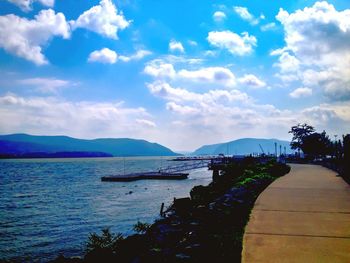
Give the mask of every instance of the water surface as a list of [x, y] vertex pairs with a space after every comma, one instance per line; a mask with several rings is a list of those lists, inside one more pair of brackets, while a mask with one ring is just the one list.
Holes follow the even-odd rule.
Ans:
[[46, 261], [54, 258], [60, 253], [69, 256], [82, 255], [84, 246], [89, 233], [99, 231], [103, 228], [110, 227], [113, 232], [132, 233], [132, 227], [138, 220], [151, 223], [158, 216], [161, 203], [170, 204], [174, 197], [181, 197], [188, 196], [191, 188], [196, 185], [207, 185], [211, 180], [211, 173], [204, 168], [196, 170], [190, 172], [189, 179], [177, 181], [155, 180], [144, 180], [132, 182], [100, 182], [101, 176], [157, 169], [164, 166], [177, 164], [158, 157], [140, 158], [90, 158], [68, 159], [40, 159], [0, 160], [0, 259], [39, 261]]

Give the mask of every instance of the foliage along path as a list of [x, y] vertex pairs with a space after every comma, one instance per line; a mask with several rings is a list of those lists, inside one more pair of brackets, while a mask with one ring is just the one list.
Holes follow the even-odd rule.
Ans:
[[335, 172], [317, 165], [311, 165], [291, 164], [291, 172], [285, 176], [278, 179], [267, 188], [258, 198], [251, 213], [250, 220], [245, 230], [242, 255], [242, 263], [265, 262], [350, 262], [350, 186], [343, 181], [341, 177], [337, 177]]

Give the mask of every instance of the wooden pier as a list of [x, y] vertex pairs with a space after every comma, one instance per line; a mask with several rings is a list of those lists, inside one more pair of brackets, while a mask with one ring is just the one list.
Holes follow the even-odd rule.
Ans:
[[101, 181], [112, 182], [127, 182], [146, 179], [168, 180], [180, 180], [187, 179], [189, 173], [176, 173], [156, 172], [146, 172], [144, 173], [135, 173], [122, 175], [118, 175], [101, 177]]
[[178, 180], [187, 179], [189, 174], [185, 171], [188, 171], [201, 168], [208, 167], [209, 161], [202, 160], [201, 162], [181, 163], [183, 164], [173, 166], [169, 166], [164, 168], [161, 168], [157, 171], [140, 172], [138, 173], [122, 174], [109, 176], [101, 177], [101, 181], [118, 182], [125, 182], [146, 179], [171, 180]]

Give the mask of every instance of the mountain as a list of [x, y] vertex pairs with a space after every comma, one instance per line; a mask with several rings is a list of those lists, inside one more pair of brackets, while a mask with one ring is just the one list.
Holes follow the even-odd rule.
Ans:
[[10, 135], [0, 135], [0, 155], [6, 156], [9, 155], [27, 155], [30, 153], [40, 154], [49, 153], [56, 153], [61, 152], [66, 155], [70, 152], [90, 154], [96, 153], [99, 156], [107, 155], [118, 156], [174, 156], [178, 154], [159, 144], [146, 141], [126, 138], [122, 138], [112, 139], [114, 138], [88, 140], [72, 138], [67, 136], [38, 136], [23, 134], [12, 134]]
[[273, 154], [275, 153], [275, 143], [277, 143], [278, 152], [279, 154], [281, 144], [282, 148], [282, 154], [284, 151], [284, 147], [286, 147], [286, 153], [291, 153], [295, 152], [290, 148], [290, 142], [281, 140], [273, 139], [266, 139], [248, 138], [244, 138], [224, 143], [215, 144], [209, 145], [205, 145], [199, 148], [192, 153], [192, 155], [216, 155], [221, 153], [228, 155], [245, 155], [255, 153], [263, 153], [259, 146], [260, 144], [266, 154], [270, 153]]

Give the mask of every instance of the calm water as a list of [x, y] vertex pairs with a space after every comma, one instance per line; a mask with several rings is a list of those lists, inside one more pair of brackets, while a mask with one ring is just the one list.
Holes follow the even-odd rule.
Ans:
[[191, 188], [196, 185], [207, 184], [211, 181], [211, 173], [205, 169], [194, 170], [190, 174], [189, 179], [177, 181], [145, 180], [125, 183], [111, 182], [101, 182], [99, 177], [118, 173], [129, 172], [151, 170], [163, 166], [177, 164], [162, 158], [154, 157], [150, 158], [106, 158], [58, 159], [0, 160], [0, 259], [35, 261], [45, 261], [56, 257], [60, 252], [67, 256], [82, 255], [85, 243], [89, 233], [99, 231], [103, 228], [110, 227], [113, 232], [132, 233], [132, 227], [138, 220], [151, 223], [158, 216], [161, 203], [170, 204], [174, 197], [181, 197], [188, 196]]

